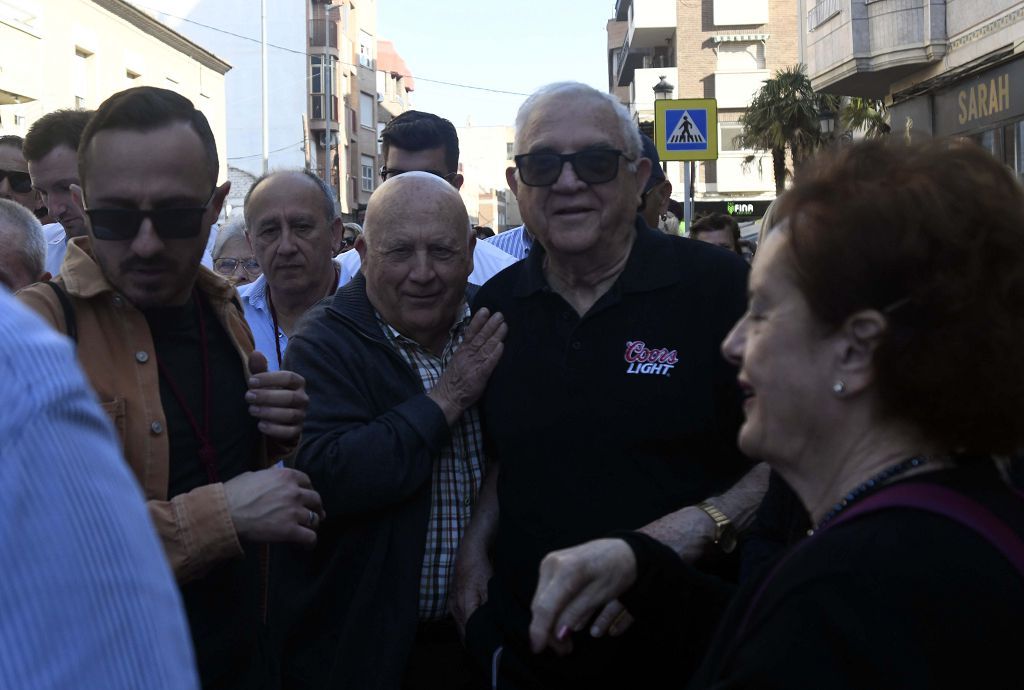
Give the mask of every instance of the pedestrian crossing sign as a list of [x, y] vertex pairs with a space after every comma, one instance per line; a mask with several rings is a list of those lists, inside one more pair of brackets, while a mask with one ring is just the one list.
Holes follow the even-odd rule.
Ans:
[[718, 157], [717, 134], [717, 104], [715, 99], [673, 99], [673, 100], [655, 100], [655, 142], [661, 159], [678, 161], [695, 160], [714, 160]]

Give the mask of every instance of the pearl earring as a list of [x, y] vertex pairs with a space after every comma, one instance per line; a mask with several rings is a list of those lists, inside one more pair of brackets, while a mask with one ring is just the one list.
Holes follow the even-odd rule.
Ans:
[[836, 395], [841, 396], [845, 393], [846, 388], [845, 384], [842, 380], [838, 380], [832, 385], [832, 390]]

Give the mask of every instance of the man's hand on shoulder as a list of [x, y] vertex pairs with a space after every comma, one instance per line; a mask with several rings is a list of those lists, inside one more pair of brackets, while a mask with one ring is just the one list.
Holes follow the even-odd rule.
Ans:
[[269, 372], [266, 357], [257, 350], [249, 355], [249, 366], [251, 374], [245, 399], [249, 406], [249, 412], [259, 420], [258, 429], [264, 436], [284, 444], [295, 444], [300, 436], [309, 400], [305, 390], [305, 382], [302, 376], [290, 371]]
[[467, 328], [464, 339], [445, 371], [428, 395], [442, 410], [449, 425], [456, 423], [466, 409], [475, 403], [480, 397], [503, 352], [503, 341], [507, 333], [507, 327], [500, 313], [491, 314], [486, 308], [482, 308], [474, 315]]
[[291, 542], [311, 547], [316, 544], [316, 529], [325, 518], [320, 496], [313, 488], [308, 476], [297, 470], [279, 467], [259, 471], [243, 473], [224, 483], [224, 488], [231, 517], [239, 537], [251, 542]]

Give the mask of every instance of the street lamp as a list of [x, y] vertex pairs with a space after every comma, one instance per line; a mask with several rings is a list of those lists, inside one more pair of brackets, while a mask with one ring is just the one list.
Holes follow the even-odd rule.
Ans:
[[[655, 100], [666, 100], [670, 99], [675, 87], [666, 81], [666, 75], [659, 75], [659, 82], [651, 88], [655, 95]], [[662, 161], [663, 172], [667, 173], [667, 161]]]
[[823, 136], [831, 136], [835, 130], [836, 126], [836, 114], [828, 110], [819, 112], [819, 129]]
[[658, 83], [652, 87], [656, 100], [666, 100], [670, 99], [675, 87], [666, 81], [666, 77], [660, 74]]

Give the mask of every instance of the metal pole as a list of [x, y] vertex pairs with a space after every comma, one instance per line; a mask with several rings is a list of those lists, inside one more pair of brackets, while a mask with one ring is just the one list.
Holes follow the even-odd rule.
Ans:
[[262, 170], [265, 175], [268, 171], [269, 163], [269, 135], [268, 112], [267, 42], [266, 37], [266, 0], [261, 0], [261, 78], [262, 100]]
[[332, 5], [324, 4], [325, 24], [324, 51], [322, 69], [322, 79], [324, 83], [326, 126], [325, 134], [324, 177], [327, 186], [331, 187], [332, 170], [331, 151], [332, 132], [331, 95], [331, 84], [330, 71], [328, 66], [330, 62], [329, 45], [329, 33], [330, 12]]
[[683, 161], [684, 177], [684, 215], [685, 231], [686, 237], [690, 235], [692, 216], [691, 176], [691, 167], [688, 161]]

